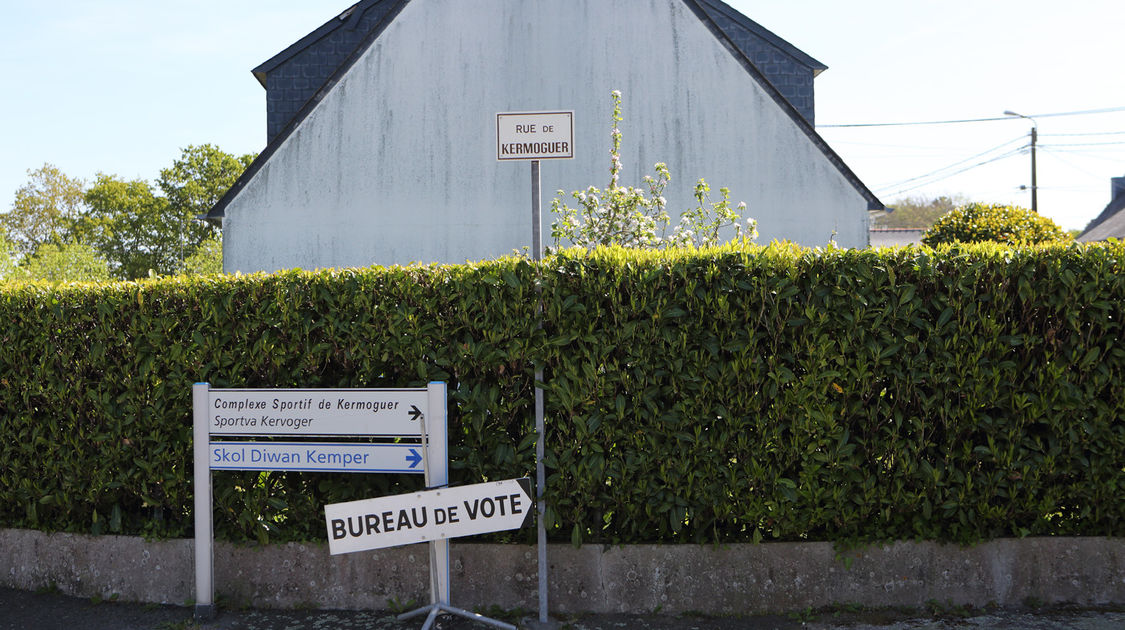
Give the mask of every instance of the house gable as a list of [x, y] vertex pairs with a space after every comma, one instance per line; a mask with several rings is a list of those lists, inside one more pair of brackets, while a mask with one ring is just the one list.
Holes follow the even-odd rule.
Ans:
[[[365, 44], [369, 35], [380, 30], [410, 0], [362, 0], [251, 71], [267, 91], [267, 141], [273, 140], [357, 48]], [[814, 77], [827, 67], [719, 0], [699, 0], [700, 8], [762, 73], [810, 124], [814, 123]]]
[[[657, 160], [669, 163], [675, 190], [667, 195], [671, 210], [692, 208], [692, 184], [700, 177], [730, 188], [732, 201], [746, 200], [765, 237], [822, 245], [834, 236], [841, 245], [866, 245], [866, 209], [873, 198], [803, 119], [693, 0], [545, 0], [535, 3], [483, 0], [470, 6], [451, 0], [417, 0], [405, 4], [354, 52], [259, 157], [208, 217], [223, 220], [228, 270], [274, 269], [295, 266], [340, 266], [430, 261], [457, 262], [506, 254], [525, 245], [530, 232], [524, 168], [495, 162], [493, 125], [495, 112], [563, 108], [575, 110], [577, 160], [552, 162], [543, 175], [543, 190], [574, 190], [606, 179], [611, 89], [625, 93], [625, 183], [641, 184], [641, 177]], [[626, 38], [617, 25], [629, 22], [638, 35]]]

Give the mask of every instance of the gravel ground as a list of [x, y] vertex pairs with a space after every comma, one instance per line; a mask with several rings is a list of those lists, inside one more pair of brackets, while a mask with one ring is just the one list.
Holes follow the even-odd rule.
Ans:
[[[1086, 630], [1125, 630], [1125, 607], [1095, 609], [1062, 607], [1030, 611], [996, 610], [987, 611], [936, 606], [926, 611], [845, 609], [829, 611], [809, 611], [777, 616], [725, 617], [639, 615], [596, 615], [559, 618], [555, 627], [561, 630], [619, 630], [636, 628], [658, 630], [942, 630], [1044, 630], [1063, 629]], [[424, 616], [400, 622], [390, 611], [253, 610], [221, 610], [214, 620], [199, 625], [193, 619], [193, 610], [187, 607], [101, 601], [75, 598], [55, 593], [38, 593], [0, 588], [0, 630], [357, 630], [361, 629], [420, 630]], [[453, 616], [440, 616], [433, 627], [442, 630], [486, 629], [490, 626]], [[534, 620], [501, 611], [490, 614], [522, 628], [535, 628]]]

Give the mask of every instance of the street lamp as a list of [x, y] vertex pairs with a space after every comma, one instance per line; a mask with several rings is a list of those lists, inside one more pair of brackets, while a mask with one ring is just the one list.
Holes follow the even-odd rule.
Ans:
[[1031, 179], [1031, 210], [1037, 213], [1037, 190], [1036, 167], [1037, 122], [1033, 117], [1021, 114], [1007, 109], [1003, 114], [1009, 116], [1013, 116], [1026, 119], [1031, 121], [1033, 126], [1030, 133]]

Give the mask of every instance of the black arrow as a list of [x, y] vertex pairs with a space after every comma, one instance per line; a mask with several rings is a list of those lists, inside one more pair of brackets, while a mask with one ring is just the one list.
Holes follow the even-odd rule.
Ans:
[[412, 421], [418, 421], [423, 415], [416, 405], [412, 405], [409, 413]]

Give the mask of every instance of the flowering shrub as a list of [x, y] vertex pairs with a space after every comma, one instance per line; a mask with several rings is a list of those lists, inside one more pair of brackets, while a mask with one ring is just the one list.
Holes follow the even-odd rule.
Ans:
[[603, 191], [593, 186], [571, 194], [578, 203], [574, 209], [562, 201], [563, 191], [559, 190], [550, 210], [558, 217], [551, 226], [556, 249], [563, 240], [575, 246], [591, 248], [601, 245], [617, 245], [630, 248], [654, 248], [707, 246], [719, 244], [719, 231], [727, 227], [734, 227], [736, 240], [753, 240], [758, 236], [755, 220], [747, 218], [744, 223], [739, 213], [745, 210], [746, 204], [741, 202], [733, 209], [729, 200], [729, 188], [720, 188], [721, 200], [711, 202], [709, 185], [701, 178], [695, 186], [696, 207], [683, 213], [678, 224], [668, 233], [670, 221], [663, 192], [671, 178], [665, 163], [655, 163], [656, 176], [644, 176], [646, 188], [619, 185], [622, 167], [620, 152], [622, 134], [617, 123], [622, 121], [620, 91], [613, 91], [613, 100], [611, 164], [609, 186]]
[[922, 242], [928, 246], [956, 242], [979, 242], [992, 241], [1010, 245], [1033, 244], [1070, 241], [1071, 237], [1050, 219], [1023, 208], [992, 204], [971, 203], [954, 209], [936, 221], [923, 235]]

